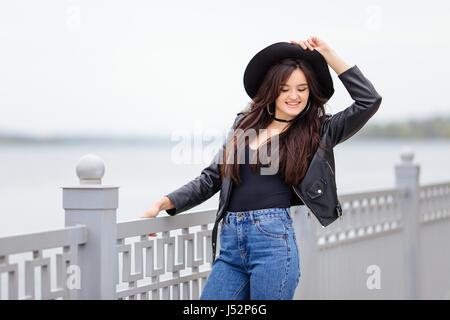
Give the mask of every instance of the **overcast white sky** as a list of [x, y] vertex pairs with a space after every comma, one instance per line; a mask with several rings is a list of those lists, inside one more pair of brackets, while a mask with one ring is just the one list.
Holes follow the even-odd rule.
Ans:
[[[450, 6], [447, 1], [235, 1], [159, 1], [137, 0], [118, 1], [16, 0], [0, 2], [0, 130], [38, 134], [101, 134], [128, 135], [170, 134], [176, 129], [192, 130], [195, 121], [200, 121], [204, 128], [228, 128], [235, 116], [250, 101], [243, 87], [243, 74], [248, 61], [261, 49], [275, 42], [306, 39], [311, 34], [324, 40], [349, 64], [358, 66], [383, 97], [382, 106], [369, 123], [424, 117], [437, 113], [450, 115], [449, 91], [450, 21], [448, 17]], [[334, 72], [330, 67], [336, 92], [328, 104], [328, 112], [335, 113], [349, 106], [352, 100]]]

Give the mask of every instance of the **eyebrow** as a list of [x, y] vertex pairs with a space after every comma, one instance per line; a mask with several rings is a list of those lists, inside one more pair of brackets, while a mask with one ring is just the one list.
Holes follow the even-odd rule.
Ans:
[[[307, 83], [303, 83], [298, 85], [296, 86], [303, 86], [307, 85]], [[288, 87], [290, 86], [286, 84], [282, 84], [279, 86], [288, 86]]]

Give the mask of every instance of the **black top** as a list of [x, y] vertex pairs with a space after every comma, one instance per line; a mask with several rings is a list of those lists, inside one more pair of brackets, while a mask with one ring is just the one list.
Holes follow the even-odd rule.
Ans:
[[251, 148], [247, 145], [245, 148], [245, 160], [243, 164], [239, 164], [239, 171], [241, 182], [239, 185], [233, 183], [230, 201], [227, 210], [235, 212], [270, 208], [287, 208], [291, 206], [293, 202], [293, 197], [296, 196], [294, 192], [282, 179], [279, 173], [268, 175], [261, 175], [258, 168], [255, 173], [252, 170], [249, 156], [252, 157], [256, 151]]

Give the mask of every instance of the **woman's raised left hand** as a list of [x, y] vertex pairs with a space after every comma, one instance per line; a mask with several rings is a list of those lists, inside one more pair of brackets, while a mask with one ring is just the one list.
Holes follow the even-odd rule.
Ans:
[[299, 41], [300, 42], [292, 41], [292, 39], [290, 43], [300, 45], [303, 49], [307, 50], [308, 49], [312, 51], [315, 49], [320, 53], [323, 55], [326, 52], [330, 50], [330, 48], [325, 41], [322, 40], [315, 36], [310, 36], [308, 39]]

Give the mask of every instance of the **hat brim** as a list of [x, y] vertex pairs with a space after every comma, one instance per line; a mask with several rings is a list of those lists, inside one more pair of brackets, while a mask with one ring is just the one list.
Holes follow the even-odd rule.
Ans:
[[253, 100], [269, 68], [279, 61], [286, 58], [295, 58], [304, 59], [312, 67], [316, 74], [316, 76], [325, 98], [329, 99], [334, 93], [333, 83], [327, 62], [321, 54], [316, 50], [303, 49], [299, 45], [286, 42], [277, 42], [261, 50], [251, 59], [246, 68], [244, 74], [244, 89]]

